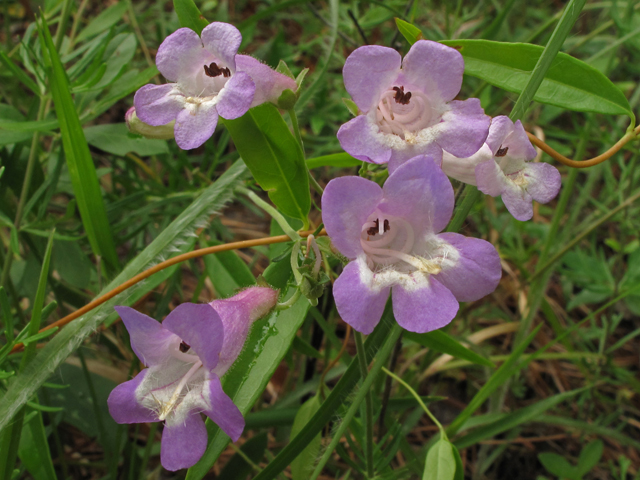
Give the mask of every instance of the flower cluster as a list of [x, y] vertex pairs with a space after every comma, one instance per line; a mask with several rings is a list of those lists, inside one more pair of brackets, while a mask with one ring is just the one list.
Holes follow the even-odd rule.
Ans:
[[194, 465], [204, 453], [207, 443], [207, 433], [201, 413], [205, 414], [236, 442], [244, 429], [243, 416], [231, 399], [224, 393], [220, 380], [241, 352], [251, 324], [271, 310], [277, 301], [277, 292], [269, 288], [252, 287], [231, 298], [204, 304], [183, 303], [176, 308], [161, 323], [128, 307], [116, 307], [130, 335], [132, 349], [146, 368], [131, 380], [116, 387], [108, 398], [109, 411], [116, 422], [124, 424], [165, 421], [161, 447], [161, 462], [164, 468], [173, 471]]

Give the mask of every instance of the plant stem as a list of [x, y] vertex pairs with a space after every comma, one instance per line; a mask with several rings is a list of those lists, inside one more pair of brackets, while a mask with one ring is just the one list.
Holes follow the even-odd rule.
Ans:
[[[373, 453], [373, 402], [369, 385], [366, 392], [365, 401], [365, 419], [364, 423], [365, 429], [365, 444], [364, 446], [367, 472], [367, 476], [370, 480], [374, 476]], [[354, 336], [357, 352], [358, 361], [363, 381], [367, 378], [368, 372], [366, 353], [364, 347], [362, 333], [355, 331]], [[364, 382], [362, 387], [364, 390]]]
[[323, 189], [312, 174], [308, 167], [306, 163], [306, 158], [303, 141], [301, 137], [297, 116], [294, 108], [287, 111], [290, 117], [295, 136], [301, 148], [305, 162], [305, 167], [307, 170], [308, 175], [311, 186], [321, 195], [323, 194]]
[[252, 191], [245, 188], [240, 187], [235, 190], [244, 194], [259, 207], [266, 211], [279, 225], [287, 236], [294, 242], [300, 240], [301, 236], [292, 228], [281, 213], [279, 212], [272, 206], [263, 200]]

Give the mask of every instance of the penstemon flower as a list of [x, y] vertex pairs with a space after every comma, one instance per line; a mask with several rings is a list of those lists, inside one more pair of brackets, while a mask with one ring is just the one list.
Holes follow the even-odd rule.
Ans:
[[129, 333], [133, 350], [147, 367], [131, 380], [116, 387], [108, 398], [109, 411], [116, 422], [124, 424], [165, 421], [161, 447], [161, 462], [164, 468], [173, 471], [194, 465], [204, 453], [207, 443], [207, 433], [201, 413], [205, 414], [236, 442], [244, 429], [244, 420], [238, 408], [222, 389], [220, 379], [234, 362], [241, 351], [252, 323], [270, 311], [277, 301], [277, 292], [268, 288], [252, 287], [228, 299], [214, 301], [209, 304], [182, 303], [160, 323], [128, 307], [116, 307]]
[[478, 152], [469, 158], [457, 158], [445, 152], [443, 158], [442, 169], [448, 176], [469, 184], [477, 185], [479, 190], [494, 197], [501, 196], [506, 207], [515, 218], [522, 221], [530, 220], [533, 216], [532, 199], [542, 204], [551, 201], [557, 194], [561, 185], [561, 178], [557, 169], [550, 164], [530, 162], [537, 154], [519, 120], [514, 123], [505, 115], [493, 118], [486, 142]]
[[357, 49], [347, 58], [343, 71], [345, 87], [362, 113], [339, 128], [338, 137], [342, 148], [351, 155], [363, 161], [380, 164], [389, 163], [390, 172], [407, 160], [421, 154], [427, 154], [439, 161], [442, 157], [442, 149], [462, 158], [472, 155], [484, 144], [491, 119], [484, 113], [478, 99], [468, 99], [464, 101], [453, 101], [461, 88], [464, 66], [463, 58], [457, 50], [432, 41], [420, 40], [415, 43], [403, 59], [398, 52], [390, 48], [379, 46], [364, 46]]
[[453, 233], [440, 233], [450, 220], [454, 204], [454, 193], [450, 182], [433, 158], [418, 156], [404, 163], [391, 174], [382, 188], [377, 184], [361, 177], [349, 176], [330, 180], [322, 198], [323, 221], [334, 246], [350, 260], [334, 284], [333, 291], [338, 312], [344, 320], [360, 333], [369, 334], [380, 321], [390, 290], [392, 294], [394, 316], [400, 325], [410, 331], [423, 333], [443, 327], [455, 317], [461, 301], [474, 301], [492, 292], [501, 279], [501, 267], [499, 255], [491, 244], [481, 239], [469, 238]]

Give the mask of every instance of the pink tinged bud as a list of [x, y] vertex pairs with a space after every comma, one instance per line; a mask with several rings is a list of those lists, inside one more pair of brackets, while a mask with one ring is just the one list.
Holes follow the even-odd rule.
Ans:
[[255, 84], [256, 88], [255, 95], [251, 107], [267, 102], [278, 104], [278, 100], [285, 90], [291, 90], [292, 94], [297, 91], [297, 85], [295, 80], [270, 68], [269, 66], [250, 56], [244, 55], [236, 55], [236, 63], [238, 71], [247, 73], [251, 78]]
[[278, 296], [278, 292], [270, 288], [264, 287], [251, 287], [227, 299], [213, 300], [210, 304], [221, 318], [224, 329], [224, 341], [215, 373], [219, 376], [224, 375], [229, 368], [235, 361], [242, 350], [251, 326], [254, 322], [264, 316], [272, 310], [276, 304]]
[[163, 125], [157, 126], [153, 126], [146, 123], [139, 119], [136, 114], [135, 107], [131, 107], [125, 115], [127, 126], [130, 132], [144, 136], [145, 138], [154, 139], [166, 140], [174, 138], [174, 130], [175, 120]]

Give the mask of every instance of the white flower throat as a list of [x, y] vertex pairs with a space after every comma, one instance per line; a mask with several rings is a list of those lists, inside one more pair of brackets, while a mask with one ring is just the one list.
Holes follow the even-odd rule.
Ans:
[[411, 224], [402, 218], [374, 213], [362, 227], [360, 242], [367, 257], [367, 262], [372, 270], [379, 270], [392, 265], [404, 270], [409, 266], [407, 273], [414, 269], [427, 274], [436, 274], [441, 271], [440, 262], [436, 259], [431, 260], [412, 253], [416, 245], [415, 233]]
[[397, 135], [404, 139], [408, 136], [413, 136], [423, 129], [429, 127], [432, 123], [433, 113], [431, 105], [426, 95], [419, 91], [405, 91], [405, 86], [396, 86], [384, 92], [381, 97], [376, 110], [376, 122], [382, 133], [392, 134]]

